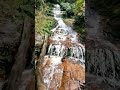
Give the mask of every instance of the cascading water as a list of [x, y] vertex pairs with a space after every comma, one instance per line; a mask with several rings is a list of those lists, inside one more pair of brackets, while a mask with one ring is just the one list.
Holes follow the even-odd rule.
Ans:
[[[63, 14], [60, 8], [60, 5], [56, 4], [53, 10], [55, 20], [57, 20], [57, 24], [58, 23], [56, 27], [50, 31], [52, 31], [52, 33], [50, 37], [49, 37], [52, 41], [53, 39], [53, 43], [50, 44], [48, 50], [48, 55], [45, 56], [44, 64], [43, 67], [46, 63], [47, 65], [47, 60], [51, 60], [50, 61], [51, 64], [48, 65], [46, 69], [44, 69], [43, 73], [44, 83], [46, 84], [47, 90], [59, 90], [57, 89], [61, 86], [61, 82], [63, 73], [63, 69], [58, 66], [58, 65], [62, 63], [62, 58], [66, 57], [70, 59], [72, 61], [80, 61], [80, 62], [83, 66], [84, 68], [84, 64], [85, 62], [84, 57], [85, 49], [83, 45], [78, 42], [77, 32], [76, 34], [75, 30], [74, 32], [71, 27], [65, 24], [62, 18], [62, 14]], [[54, 74], [58, 73], [57, 74], [59, 73], [59, 77], [62, 77], [58, 79], [54, 81], [53, 82]], [[71, 45], [72, 46], [65, 46], [69, 44], [64, 45], [66, 44], [63, 43], [67, 43], [65, 42], [70, 41]], [[53, 84], [53, 83], [55, 84], [54, 89], [50, 89], [51, 83]], [[68, 39], [70, 40], [67, 40]]]
[[[58, 5], [55, 5], [54, 10], [53, 8], [54, 18], [57, 20], [58, 24], [52, 31], [53, 33], [51, 37], [49, 37], [53, 40], [56, 40], [58, 43], [60, 40], [65, 41], [68, 35], [69, 37], [70, 35], [70, 40], [74, 43], [79, 44], [77, 47], [76, 45], [70, 48], [74, 49], [71, 51], [74, 51], [70, 53], [77, 54], [79, 53], [80, 54], [82, 58], [81, 58], [84, 62], [83, 57], [84, 55], [83, 54], [85, 51], [85, 49], [83, 45], [78, 42], [77, 33], [74, 31], [73, 31], [71, 27], [65, 24], [61, 16], [62, 16], [63, 13], [62, 12], [60, 9], [60, 5], [56, 4]], [[60, 51], [58, 49], [62, 50], [59, 52], [60, 54], [60, 52], [63, 53], [63, 49], [60, 49], [60, 47], [56, 47], [56, 50]], [[60, 46], [61, 45], [63, 44], [61, 42], [60, 44], [56, 44]], [[50, 51], [52, 48], [51, 49], [52, 43], [49, 48]], [[77, 56], [75, 57], [80, 59], [78, 54], [78, 58]]]

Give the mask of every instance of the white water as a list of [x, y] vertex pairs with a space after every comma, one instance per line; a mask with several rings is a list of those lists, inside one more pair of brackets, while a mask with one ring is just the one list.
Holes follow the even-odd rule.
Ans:
[[[57, 69], [57, 65], [61, 63], [61, 59], [65, 56], [72, 60], [72, 61], [76, 61], [74, 62], [79, 61], [84, 66], [85, 61], [84, 59], [84, 55], [85, 51], [84, 44], [83, 46], [80, 42], [79, 44], [77, 34], [76, 32], [72, 30], [72, 28], [64, 23], [62, 16], [63, 13], [62, 12], [60, 9], [60, 5], [57, 4], [57, 6], [56, 4], [53, 10], [55, 20], [57, 20], [57, 24], [58, 23], [56, 27], [50, 31], [52, 31], [52, 33], [50, 37], [51, 40], [54, 40], [54, 43], [51, 43], [48, 50], [48, 55], [45, 56], [48, 57], [49, 57], [51, 61], [51, 65], [50, 63], [49, 68], [48, 68], [44, 71], [46, 72], [43, 77], [44, 77], [44, 81], [47, 87], [47, 90], [49, 90], [49, 88], [51, 81], [53, 77], [53, 74], [57, 72], [56, 67]], [[68, 36], [71, 41], [71, 44], [74, 43], [74, 45], [70, 47], [69, 48], [70, 51], [69, 52], [67, 47], [66, 49], [66, 46], [62, 43], [60, 42], [62, 41], [66, 41], [66, 40]], [[63, 72], [62, 69], [61, 71], [60, 69], [62, 75]], [[55, 90], [57, 90], [56, 88]]]
[[[77, 56], [72, 57], [75, 58], [77, 57], [77, 59], [79, 59], [84, 62], [86, 60], [83, 60], [84, 56], [83, 53], [84, 55], [85, 50], [84, 46], [80, 43], [79, 44], [77, 34], [76, 32], [72, 30], [72, 28], [64, 23], [62, 16], [63, 13], [62, 12], [60, 9], [60, 5], [56, 4], [53, 10], [55, 20], [56, 19], [58, 23], [58, 24], [53, 30], [52, 28], [52, 32], [53, 32], [50, 38], [51, 39], [56, 41], [56, 44], [52, 44], [49, 46], [49, 50], [48, 51], [49, 55], [55, 55], [53, 56], [63, 57], [65, 52], [65, 46], [61, 43], [59, 42], [62, 41], [66, 41], [66, 38], [69, 37], [72, 43], [76, 43], [77, 44], [72, 47], [69, 47], [73, 50], [72, 51], [71, 53], [77, 55]], [[79, 58], [80, 54], [81, 56], [81, 58]], [[56, 54], [53, 53], [57, 52], [56, 53]], [[56, 51], [54, 52], [51, 51]], [[62, 56], [61, 54], [62, 52]], [[73, 56], [69, 56], [71, 57]], [[54, 49], [56, 50], [53, 50]]]

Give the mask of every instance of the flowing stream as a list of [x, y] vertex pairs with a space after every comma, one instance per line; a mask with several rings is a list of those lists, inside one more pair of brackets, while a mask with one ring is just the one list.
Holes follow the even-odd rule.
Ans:
[[[60, 72], [61, 76], [63, 72], [63, 70], [61, 69], [58, 70], [58, 64], [60, 64], [62, 59], [62, 58], [66, 57], [73, 61], [77, 62], [83, 65], [84, 68], [85, 61], [85, 57], [84, 59], [85, 53], [85, 49], [83, 44], [82, 46], [81, 42], [80, 44], [77, 36], [78, 33], [77, 33], [69, 26], [64, 23], [62, 16], [63, 13], [60, 8], [60, 5], [56, 4], [53, 9], [54, 17], [58, 24], [57, 25], [55, 28], [51, 30], [52, 32], [51, 36], [48, 38], [55, 42], [50, 44], [48, 49], [48, 53], [45, 57], [49, 56], [50, 59], [52, 64], [50, 64], [48, 68], [45, 70], [43, 71], [45, 72], [43, 76], [44, 80], [44, 82], [46, 85], [48, 90], [49, 90], [50, 85], [51, 85], [50, 83], [52, 82], [53, 76], [55, 72]], [[46, 63], [44, 60], [44, 64]], [[54, 89], [54, 90], [58, 90], [56, 89], [58, 88]], [[66, 42], [71, 42], [69, 43]]]

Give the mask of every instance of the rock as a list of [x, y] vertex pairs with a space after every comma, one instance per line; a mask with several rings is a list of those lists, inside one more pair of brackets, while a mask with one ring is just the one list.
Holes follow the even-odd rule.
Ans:
[[20, 20], [18, 23], [17, 21], [17, 25], [15, 22], [11, 22], [13, 21], [6, 19], [8, 20], [3, 21], [5, 22], [3, 23], [4, 22], [0, 23], [0, 29], [1, 27], [0, 34], [0, 90], [1, 90], [4, 85], [5, 80], [7, 77], [11, 69], [12, 65], [12, 64], [14, 61], [14, 57], [15, 55], [20, 42], [22, 29], [21, 30], [22, 26]]
[[85, 69], [81, 66], [83, 65], [77, 64], [76, 64], [67, 59], [63, 60], [64, 61], [59, 64], [54, 66], [52, 63], [51, 59], [49, 58], [45, 58], [45, 62], [47, 62], [43, 64], [43, 76], [46, 83], [46, 87], [47, 86], [49, 90], [74, 90], [82, 88], [82, 85], [84, 88], [85, 78]]
[[43, 43], [44, 39], [42, 38], [44, 37], [39, 34], [35, 34], [35, 46], [41, 47]]
[[[57, 5], [59, 7], [55, 7], [55, 9], [57, 13], [54, 13], [55, 17], [55, 18], [58, 22], [58, 25], [52, 31], [52, 33], [50, 37], [49, 38], [48, 43], [50, 44], [48, 47], [48, 52], [46, 56], [44, 57], [42, 66], [43, 74], [44, 83], [45, 83], [47, 90], [80, 90], [84, 89], [85, 77], [84, 59], [84, 54], [85, 50], [84, 45], [80, 44], [78, 41], [78, 36], [76, 32], [72, 30], [72, 28], [71, 27], [66, 25], [63, 21], [61, 17], [58, 16], [62, 16], [57, 12], [62, 12], [60, 11], [60, 7], [61, 6]], [[81, 63], [82, 62], [84, 63]]]
[[29, 69], [31, 70], [24, 70], [24, 72], [22, 74], [21, 83], [19, 87], [19, 90], [35, 90], [35, 77], [33, 69]]
[[[87, 32], [86, 41], [86, 87], [87, 89], [85, 90], [119, 90], [120, 86], [118, 83], [120, 83], [120, 54], [119, 50], [120, 48], [116, 45], [119, 45], [120, 41], [119, 32], [118, 33], [118, 28], [120, 25], [120, 19], [118, 19], [118, 17], [119, 13], [117, 12], [113, 14], [114, 11], [118, 9], [118, 1], [112, 1], [113, 0], [108, 1], [100, 0], [102, 1], [96, 0], [86, 0], [86, 13], [85, 17], [86, 25], [86, 34]], [[114, 6], [112, 3], [114, 2]]]

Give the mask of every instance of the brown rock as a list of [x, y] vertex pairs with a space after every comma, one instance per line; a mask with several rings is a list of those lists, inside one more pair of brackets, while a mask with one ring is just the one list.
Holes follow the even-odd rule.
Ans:
[[[84, 82], [85, 80], [85, 71], [83, 67], [79, 64], [75, 64], [69, 60], [68, 59], [64, 59], [62, 63], [57, 65], [57, 66], [54, 71], [54, 74], [53, 74], [49, 89], [50, 90], [77, 90], [81, 88], [83, 80]], [[51, 64], [51, 62], [49, 58], [44, 65], [43, 68], [44, 66], [43, 70], [44, 74], [48, 72], [45, 72], [47, 68], [48, 69], [51, 67], [49, 67]]]

